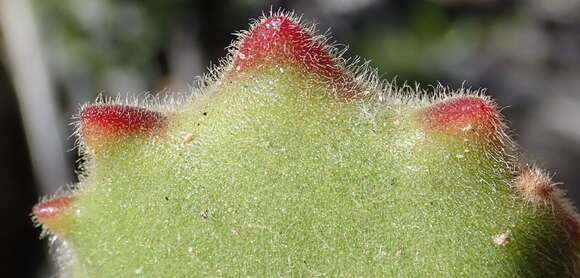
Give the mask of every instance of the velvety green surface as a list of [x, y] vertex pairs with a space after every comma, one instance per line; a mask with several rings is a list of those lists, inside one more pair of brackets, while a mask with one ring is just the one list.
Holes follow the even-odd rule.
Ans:
[[[312, 76], [286, 67], [266, 66], [210, 86], [205, 94], [171, 111], [167, 133], [146, 138], [132, 138], [101, 153], [87, 164], [88, 173], [74, 205], [76, 221], [68, 237], [80, 267], [76, 271], [78, 277], [198, 277], [215, 276], [296, 277], [309, 276], [344, 277], [563, 277], [571, 268], [573, 257], [566, 234], [551, 210], [536, 208], [518, 198], [509, 185], [512, 175], [505, 165], [504, 156], [493, 145], [481, 145], [462, 138], [448, 137], [423, 130], [415, 115], [421, 104], [392, 101], [347, 101], [339, 99]], [[507, 246], [494, 245], [493, 238], [509, 230], [512, 235]], [[184, 143], [182, 138], [193, 133], [193, 141]]]

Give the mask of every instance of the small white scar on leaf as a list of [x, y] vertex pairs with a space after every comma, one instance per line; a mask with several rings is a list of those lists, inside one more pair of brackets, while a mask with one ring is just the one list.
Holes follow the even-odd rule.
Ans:
[[499, 246], [505, 246], [509, 244], [509, 241], [511, 236], [511, 232], [512, 231], [508, 230], [507, 231], [500, 234], [494, 237], [493, 241], [494, 243], [495, 244]]

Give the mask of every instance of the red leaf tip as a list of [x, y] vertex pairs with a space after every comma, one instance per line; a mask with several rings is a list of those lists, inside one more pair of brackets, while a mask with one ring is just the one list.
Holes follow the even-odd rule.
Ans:
[[70, 222], [70, 207], [73, 201], [74, 201], [74, 197], [70, 196], [64, 196], [44, 201], [36, 205], [33, 209], [33, 214], [36, 219], [46, 227], [56, 232], [63, 232], [68, 227], [66, 227]]
[[486, 138], [499, 139], [502, 123], [494, 104], [487, 100], [480, 97], [472, 96], [465, 96], [463, 97], [453, 98], [430, 106], [423, 110], [423, 118], [428, 128], [450, 134], [456, 135], [469, 136], [482, 139]]
[[98, 104], [100, 105], [89, 106], [83, 109], [80, 113], [80, 117], [81, 129], [85, 144], [92, 148], [96, 148], [104, 143], [115, 141], [121, 137], [137, 134], [149, 133], [165, 126], [166, 122], [166, 116], [159, 112], [147, 110], [143, 108], [119, 105]]
[[348, 91], [344, 95], [352, 98], [356, 93], [358, 86], [352, 77], [324, 43], [314, 37], [312, 33], [291, 17], [283, 15], [274, 15], [263, 19], [256, 25], [243, 37], [233, 58], [233, 70], [230, 74], [235, 75], [246, 70], [259, 67], [265, 64], [274, 64], [291, 65], [307, 72], [316, 74], [333, 86], [338, 88], [342, 91]]

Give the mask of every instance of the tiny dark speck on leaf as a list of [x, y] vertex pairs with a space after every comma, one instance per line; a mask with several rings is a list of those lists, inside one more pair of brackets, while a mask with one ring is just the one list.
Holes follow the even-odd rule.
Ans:
[[209, 217], [209, 211], [207, 208], [202, 214], [202, 216], [201, 214], [202, 219], [207, 220]]
[[165, 200], [168, 201], [169, 201], [169, 197], [167, 196], [165, 196]]
[[207, 116], [208, 113], [206, 112], [201, 113], [205, 116]]

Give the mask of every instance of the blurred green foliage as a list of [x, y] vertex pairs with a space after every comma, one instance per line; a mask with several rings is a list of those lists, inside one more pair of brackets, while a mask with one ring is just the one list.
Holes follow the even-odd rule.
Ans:
[[82, 63], [89, 71], [91, 75], [99, 76], [111, 66], [133, 67], [138, 69], [145, 74], [154, 69], [155, 56], [169, 38], [166, 31], [169, 27], [169, 19], [186, 0], [161, 1], [153, 0], [138, 1], [132, 0], [41, 0], [34, 1], [35, 7], [48, 40], [65, 53], [72, 63]]
[[[184, 18], [190, 18], [190, 30], [204, 47], [206, 60], [216, 63], [217, 57], [223, 56], [228, 41], [223, 39], [228, 31], [224, 31], [219, 40], [215, 40], [216, 31], [241, 29], [247, 20], [275, 7], [272, 2], [265, 4], [254, 1], [224, 1], [217, 4], [208, 4], [204, 1], [170, 0], [166, 1], [152, 0], [139, 1], [135, 0], [35, 0], [36, 10], [40, 18], [45, 35], [55, 49], [60, 49], [63, 60], [83, 65], [72, 68], [84, 68], [96, 79], [111, 67], [130, 67], [149, 79], [159, 78], [163, 70], [164, 56], [167, 52], [172, 30], [179, 27]], [[448, 6], [428, 1], [410, 1], [402, 5], [396, 0], [389, 4], [383, 4], [383, 12], [358, 25], [353, 37], [344, 42], [352, 46], [353, 52], [372, 60], [372, 65], [378, 67], [379, 71], [404, 80], [416, 81], [429, 84], [441, 78], [429, 65], [434, 62], [449, 59], [460, 59], [473, 52], [490, 28], [499, 21], [514, 21], [512, 9], [505, 8], [491, 14], [474, 9], [467, 13], [459, 12]], [[336, 20], [357, 20], [356, 16], [337, 15]]]
[[402, 14], [386, 19], [380, 23], [362, 30], [353, 44], [354, 52], [359, 54], [363, 57], [373, 57], [372, 64], [379, 68], [380, 72], [398, 76], [400, 80], [415, 81], [424, 84], [433, 84], [442, 77], [431, 64], [438, 63], [445, 63], [461, 61], [475, 52], [488, 32], [496, 26], [508, 22], [513, 25], [517, 20], [512, 10], [508, 9], [491, 15], [475, 13], [456, 14], [444, 6], [429, 2], [417, 1], [416, 5]]

